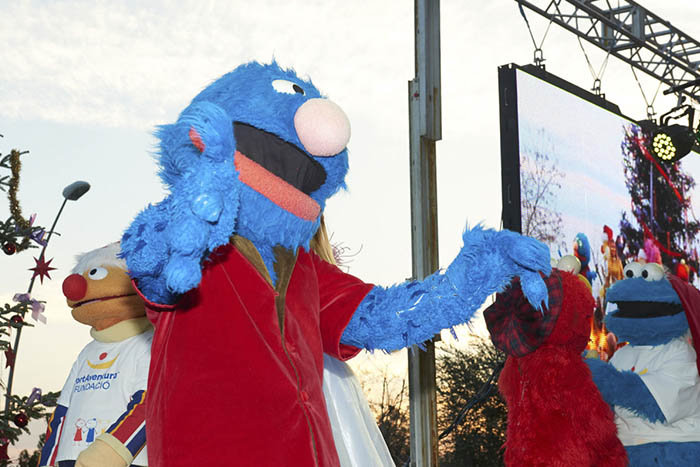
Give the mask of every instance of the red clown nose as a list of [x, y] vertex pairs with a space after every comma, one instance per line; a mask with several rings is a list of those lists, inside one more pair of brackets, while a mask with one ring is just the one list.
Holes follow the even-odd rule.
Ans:
[[70, 274], [64, 281], [62, 287], [63, 292], [67, 299], [74, 301], [76, 301], [84, 297], [87, 289], [87, 282], [84, 277], [78, 274]]

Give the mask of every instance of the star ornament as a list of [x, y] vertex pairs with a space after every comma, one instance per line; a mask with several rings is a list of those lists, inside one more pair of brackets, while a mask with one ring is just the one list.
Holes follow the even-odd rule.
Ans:
[[34, 259], [37, 265], [33, 268], [28, 269], [34, 272], [32, 278], [33, 279], [38, 275], [42, 284], [43, 284], [43, 279], [45, 275], [49, 279], [51, 279], [49, 272], [57, 268], [50, 267], [50, 263], [52, 262], [53, 258], [45, 262], [43, 255], [37, 260], [35, 257]]
[[5, 368], [9, 367], [13, 367], [15, 362], [15, 356], [16, 356], [15, 352], [11, 349], [6, 349], [5, 352], [6, 364]]

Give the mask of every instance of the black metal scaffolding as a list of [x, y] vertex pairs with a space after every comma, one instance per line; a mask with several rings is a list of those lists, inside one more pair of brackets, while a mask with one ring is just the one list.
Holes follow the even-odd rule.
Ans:
[[514, 0], [520, 5], [526, 7], [602, 49], [614, 56], [666, 84], [675, 92], [684, 94], [700, 102], [700, 43], [665, 20], [647, 10], [641, 5], [631, 0], [619, 0], [616, 7], [611, 0]]

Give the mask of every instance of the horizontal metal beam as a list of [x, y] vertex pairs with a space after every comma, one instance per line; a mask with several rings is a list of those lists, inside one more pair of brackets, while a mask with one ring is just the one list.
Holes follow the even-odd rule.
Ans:
[[[613, 8], [608, 0], [514, 0], [519, 4], [537, 13], [634, 67], [671, 87], [677, 87], [700, 78], [700, 43], [671, 24], [646, 9], [632, 0], [620, 0], [624, 5]], [[700, 85], [690, 85], [677, 91], [700, 102]]]

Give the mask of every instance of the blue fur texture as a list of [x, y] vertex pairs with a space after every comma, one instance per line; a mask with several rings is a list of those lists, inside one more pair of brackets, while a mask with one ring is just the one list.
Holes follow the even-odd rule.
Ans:
[[594, 381], [604, 399], [609, 405], [624, 407], [652, 422], [665, 422], [666, 419], [653, 396], [637, 374], [631, 371], [619, 371], [610, 364], [594, 358], [585, 360], [591, 370]]
[[340, 339], [344, 343], [371, 350], [378, 349], [392, 351], [414, 344], [420, 344], [428, 340], [441, 330], [468, 321], [489, 295], [503, 290], [514, 276], [519, 276], [525, 295], [535, 308], [540, 309], [548, 303], [547, 289], [538, 271], [549, 274], [551, 270], [548, 247], [536, 240], [508, 231], [497, 231], [485, 229], [479, 225], [463, 234], [464, 245], [457, 257], [444, 272], [439, 271], [420, 281], [411, 281], [388, 288], [376, 286], [361, 303]]
[[700, 442], [674, 443], [676, 442], [662, 442], [658, 443], [651, 443], [634, 446], [627, 446], [628, 457], [631, 466], [638, 467], [695, 467], [700, 465]]
[[614, 313], [609, 314], [605, 320], [606, 327], [618, 337], [619, 341], [626, 341], [633, 345], [648, 345], [655, 346], [669, 343], [670, 341], [683, 335], [688, 332], [689, 328], [688, 322], [684, 311], [674, 315], [643, 319], [635, 318], [622, 318], [616, 317]]
[[634, 277], [615, 282], [606, 292], [606, 297], [607, 301], [615, 303], [629, 301], [649, 301], [654, 302], [680, 304], [680, 299], [667, 279], [663, 279], [656, 281], [649, 281], [639, 277]]
[[588, 268], [591, 257], [591, 252], [590, 243], [587, 237], [584, 233], [578, 232], [574, 239], [576, 247], [575, 255], [580, 261], [582, 270], [586, 270], [586, 278], [591, 285], [598, 274]]
[[[241, 66], [220, 78], [203, 90], [181, 114], [174, 124], [162, 126], [157, 132], [160, 143], [159, 157], [160, 177], [171, 192], [162, 202], [148, 207], [137, 216], [122, 238], [122, 255], [126, 260], [131, 274], [147, 298], [157, 303], [173, 303], [178, 295], [196, 287], [200, 283], [202, 263], [215, 248], [228, 242], [233, 233], [250, 239], [259, 251], [274, 281], [273, 246], [280, 245], [293, 250], [300, 246], [306, 247], [319, 225], [319, 219], [307, 221], [285, 211], [240, 181], [233, 162], [236, 143], [233, 131], [233, 122], [242, 122], [274, 134], [304, 150], [294, 127], [294, 116], [298, 108], [309, 99], [323, 97], [311, 81], [300, 79], [293, 70], [284, 70], [275, 63], [264, 64], [253, 62]], [[310, 195], [323, 209], [327, 198], [345, 186], [344, 179], [348, 169], [347, 149], [334, 156], [313, 158], [327, 171], [325, 183]], [[290, 94], [277, 92], [271, 83], [279, 78], [299, 85], [305, 92]], [[205, 148], [201, 153], [189, 138], [192, 127], [199, 135]]]

